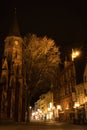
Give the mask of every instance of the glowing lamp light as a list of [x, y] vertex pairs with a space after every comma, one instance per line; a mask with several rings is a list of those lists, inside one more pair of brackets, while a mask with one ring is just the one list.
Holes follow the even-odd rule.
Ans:
[[57, 105], [57, 109], [60, 110], [61, 110], [61, 106], [59, 105]]
[[69, 108], [69, 104], [67, 104], [66, 109], [67, 111]]
[[33, 107], [29, 106], [29, 110], [30, 109]]
[[18, 45], [18, 41], [15, 41], [15, 45]]
[[74, 59], [80, 55], [80, 51], [76, 50], [77, 49], [73, 50], [72, 48], [72, 61], [74, 61]]
[[52, 109], [48, 108], [48, 112], [49, 111]]
[[75, 102], [74, 107], [74, 108], [78, 108], [80, 106], [79, 102]]
[[50, 107], [52, 110], [53, 105], [51, 101], [50, 103]]
[[36, 115], [35, 114], [35, 112], [32, 112], [32, 116]]

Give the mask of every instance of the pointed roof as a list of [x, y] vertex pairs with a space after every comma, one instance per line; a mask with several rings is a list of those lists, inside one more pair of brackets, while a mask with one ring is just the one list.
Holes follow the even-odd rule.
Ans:
[[15, 8], [13, 17], [11, 26], [9, 31], [9, 35], [12, 36], [20, 36], [20, 33], [18, 23], [16, 11], [16, 8]]

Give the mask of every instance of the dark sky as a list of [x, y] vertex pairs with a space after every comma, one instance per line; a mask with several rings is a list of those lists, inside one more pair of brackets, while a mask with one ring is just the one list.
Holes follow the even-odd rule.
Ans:
[[24, 34], [28, 32], [31, 33], [35, 33], [41, 36], [47, 35], [48, 37], [52, 37], [58, 45], [60, 43], [67, 45], [73, 43], [73, 45], [79, 42], [83, 42], [87, 40], [87, 35], [86, 37], [87, 31], [87, 10], [86, 3], [83, 1], [81, 2], [77, 0], [68, 0], [70, 1], [64, 0], [23, 0], [3, 0], [1, 4], [0, 2], [0, 35], [1, 37], [6, 34], [8, 33], [9, 28], [9, 24], [11, 20], [11, 16], [15, 7], [17, 8], [17, 14], [19, 22], [21, 33]]
[[60, 46], [62, 49], [63, 54], [67, 54], [66, 53], [70, 54], [71, 52], [71, 48], [83, 48], [83, 46], [86, 46], [87, 42], [87, 5], [85, 1], [75, 0], [32, 0], [3, 0], [1, 4], [0, 2], [0, 41], [8, 34], [10, 25], [12, 18], [13, 13], [15, 7], [17, 11], [18, 23], [19, 21], [20, 31], [22, 35], [24, 35], [29, 32], [30, 33], [34, 33], [38, 35], [39, 36], [47, 36], [50, 38], [54, 39], [57, 45], [61, 45]]

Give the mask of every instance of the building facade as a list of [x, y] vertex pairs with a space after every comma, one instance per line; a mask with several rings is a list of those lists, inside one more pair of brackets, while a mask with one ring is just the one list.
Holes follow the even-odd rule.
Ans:
[[41, 95], [39, 99], [35, 104], [35, 111], [38, 111], [39, 108], [40, 112], [43, 112], [40, 114], [41, 116], [40, 120], [41, 119], [42, 119], [45, 120], [43, 119], [50, 120], [54, 119], [55, 116], [54, 113], [55, 115], [54, 110], [55, 109], [53, 103], [54, 105], [53, 100], [53, 92], [52, 91], [48, 91], [47, 93]]
[[76, 92], [75, 88], [76, 84], [76, 78], [75, 69], [74, 62], [69, 62], [65, 61], [65, 65], [63, 71], [61, 71], [60, 76], [59, 74], [58, 78], [59, 76], [58, 81], [59, 79], [58, 83], [59, 81], [58, 87], [54, 94], [54, 100], [55, 104], [57, 104], [61, 106], [62, 110], [62, 111], [59, 112], [60, 119], [61, 121], [65, 121], [69, 120], [68, 121], [73, 119], [74, 114], [72, 113], [74, 113], [73, 109], [74, 103], [76, 100]]
[[85, 99], [84, 103], [85, 111], [86, 121], [87, 119], [87, 61], [86, 63], [84, 71], [83, 78], [84, 91], [84, 101]]

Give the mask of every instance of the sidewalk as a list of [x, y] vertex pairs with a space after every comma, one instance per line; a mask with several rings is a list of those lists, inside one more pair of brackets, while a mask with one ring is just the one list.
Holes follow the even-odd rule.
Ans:
[[0, 125], [5, 125], [12, 124], [16, 123], [12, 120], [7, 120], [9, 119], [5, 120], [7, 119], [3, 120], [5, 119], [1, 120], [0, 121]]

